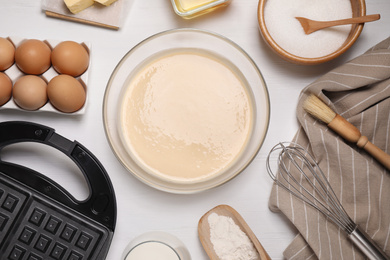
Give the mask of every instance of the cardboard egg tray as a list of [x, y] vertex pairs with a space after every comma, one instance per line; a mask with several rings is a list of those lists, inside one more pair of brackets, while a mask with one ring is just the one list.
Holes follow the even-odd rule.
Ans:
[[[86, 100], [84, 106], [79, 110], [72, 113], [65, 113], [58, 110], [48, 101], [44, 106], [37, 110], [31, 111], [20, 108], [14, 101], [12, 97], [7, 103], [2, 106], [0, 106], [0, 110], [5, 109], [10, 109], [23, 111], [30, 112], [50, 112], [69, 115], [80, 115], [85, 113], [85, 111], [88, 99], [88, 94], [87, 87], [89, 72], [91, 61], [91, 47], [89, 43], [83, 42], [78, 42], [86, 48], [88, 52], [90, 57], [89, 61], [89, 65], [86, 71], [81, 75], [75, 78], [84, 86], [86, 93]], [[3, 71], [11, 80], [13, 84], [22, 76], [27, 75], [23, 72], [17, 67], [15, 62], [11, 67], [4, 71]], [[42, 77], [47, 83], [53, 78], [60, 74], [51, 66], [47, 71], [42, 74], [38, 76]], [[6, 37], [13, 43], [16, 48], [21, 44], [23, 40], [28, 40], [23, 38], [17, 37]], [[62, 41], [56, 40], [42, 40], [53, 50], [54, 47]]]

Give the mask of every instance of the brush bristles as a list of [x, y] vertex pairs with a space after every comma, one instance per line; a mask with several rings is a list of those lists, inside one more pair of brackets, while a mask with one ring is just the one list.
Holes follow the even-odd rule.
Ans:
[[304, 110], [316, 118], [322, 121], [327, 124], [328, 124], [335, 118], [336, 114], [336, 113], [323, 102], [316, 96], [312, 94], [304, 101], [303, 106]]

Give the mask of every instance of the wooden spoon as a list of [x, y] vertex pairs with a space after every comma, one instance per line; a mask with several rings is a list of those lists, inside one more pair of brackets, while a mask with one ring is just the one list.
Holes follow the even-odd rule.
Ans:
[[199, 238], [207, 254], [211, 260], [219, 260], [219, 258], [215, 252], [212, 242], [210, 240], [210, 229], [208, 221], [208, 216], [213, 213], [224, 216], [230, 217], [240, 228], [248, 237], [252, 242], [254, 246], [258, 252], [261, 260], [269, 260], [271, 259], [253, 232], [244, 220], [239, 214], [238, 212], [231, 207], [227, 205], [219, 205], [209, 211], [203, 215], [199, 221], [198, 226], [198, 232]]
[[369, 22], [374, 21], [380, 19], [380, 15], [378, 14], [374, 14], [372, 15], [362, 16], [346, 19], [337, 20], [331, 21], [316, 21], [301, 17], [295, 17], [301, 24], [306, 34], [309, 34], [318, 30], [334, 26], [350, 24], [355, 24]]

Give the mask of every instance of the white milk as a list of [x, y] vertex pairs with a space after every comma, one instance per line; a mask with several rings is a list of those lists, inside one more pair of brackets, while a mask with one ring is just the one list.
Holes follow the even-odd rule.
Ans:
[[176, 260], [180, 260], [179, 256], [176, 253], [172, 248], [167, 245], [160, 242], [150, 241], [148, 242], [142, 243], [133, 248], [126, 257], [125, 260]]

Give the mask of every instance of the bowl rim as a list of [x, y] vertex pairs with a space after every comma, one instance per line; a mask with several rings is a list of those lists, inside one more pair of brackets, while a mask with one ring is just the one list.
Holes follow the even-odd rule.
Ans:
[[[364, 27], [364, 23], [360, 24], [357, 24], [354, 31], [351, 30], [350, 34], [347, 39], [348, 42], [340, 48], [334, 52], [324, 56], [312, 58], [307, 58], [298, 56], [290, 53], [285, 50], [277, 44], [270, 34], [266, 26], [264, 17], [264, 13], [265, 5], [268, 0], [259, 0], [257, 12], [258, 23], [260, 32], [264, 40], [271, 49], [284, 59], [293, 63], [303, 65], [313, 65], [322, 63], [327, 62], [339, 56], [349, 49], [356, 41], [360, 35]], [[360, 13], [357, 14], [357, 16], [362, 16], [366, 14], [366, 7], [365, 0], [358, 0], [356, 1], [360, 9]], [[352, 2], [353, 0], [349, 0]]]

